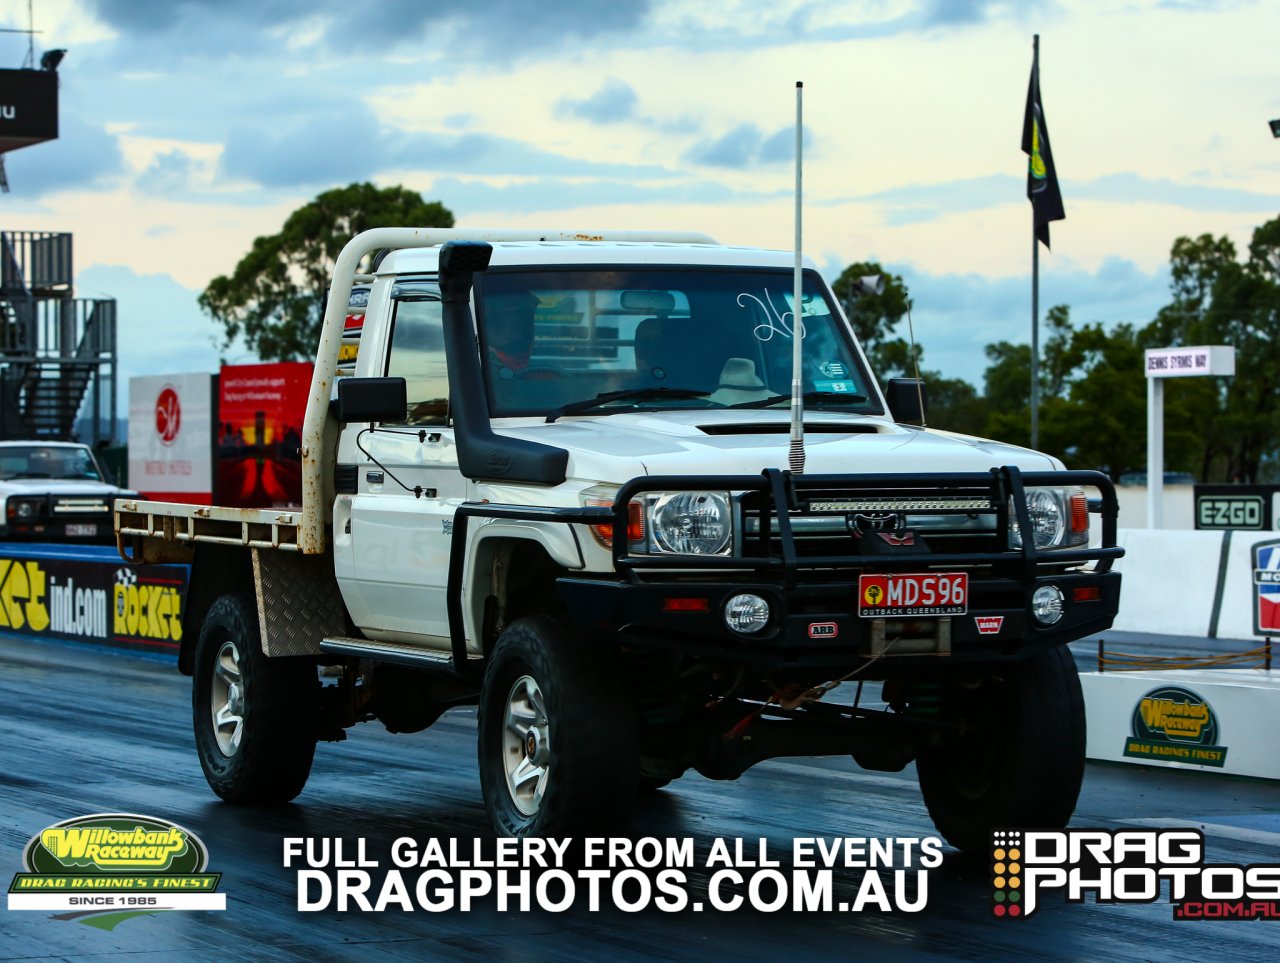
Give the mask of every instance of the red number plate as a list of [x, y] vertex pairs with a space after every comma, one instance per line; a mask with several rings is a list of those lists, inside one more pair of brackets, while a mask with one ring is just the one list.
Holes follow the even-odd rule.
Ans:
[[964, 615], [967, 611], [968, 587], [968, 574], [962, 573], [907, 573], [860, 575], [858, 589], [858, 616], [866, 618], [890, 618]]

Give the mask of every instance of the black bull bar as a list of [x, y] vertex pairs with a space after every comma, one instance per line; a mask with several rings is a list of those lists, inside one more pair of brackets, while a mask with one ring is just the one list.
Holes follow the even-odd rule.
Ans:
[[[1093, 575], [1104, 575], [1125, 551], [1116, 545], [1118, 503], [1113, 484], [1105, 474], [1094, 471], [1023, 472], [1011, 465], [976, 473], [929, 473], [796, 475], [781, 469], [766, 469], [759, 475], [669, 475], [636, 477], [621, 487], [612, 507], [557, 508], [468, 502], [458, 507], [455, 515], [448, 577], [447, 604], [455, 669], [466, 671], [468, 664], [461, 598], [469, 520], [474, 517], [612, 527], [612, 551], [615, 570], [633, 584], [640, 581], [640, 571], [667, 569], [683, 572], [729, 568], [775, 584], [784, 591], [794, 587], [802, 570], [871, 568], [882, 572], [948, 565], [991, 566], [994, 574], [1033, 582], [1039, 565], [1067, 566], [1093, 561]], [[985, 496], [997, 522], [992, 534], [997, 545], [1007, 546], [1011, 510], [1021, 533], [1033, 532], [1026, 502], [1027, 487], [1076, 487], [1097, 489], [1101, 497], [1088, 500], [1088, 512], [1102, 516], [1101, 545], [1057, 550], [1037, 550], [1032, 537], [1021, 538], [1021, 548], [917, 555], [849, 554], [830, 556], [798, 555], [791, 523], [792, 514], [803, 510], [806, 497], [818, 492], [842, 498], [852, 494], [903, 498], [930, 496]], [[758, 556], [653, 555], [632, 553], [628, 539], [629, 503], [635, 496], [652, 491], [723, 491], [762, 494], [761, 543], [771, 549]], [[912, 508], [911, 514], [928, 514]]]

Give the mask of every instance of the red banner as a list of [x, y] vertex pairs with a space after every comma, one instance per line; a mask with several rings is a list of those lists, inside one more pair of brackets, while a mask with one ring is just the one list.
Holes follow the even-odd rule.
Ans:
[[313, 366], [309, 361], [267, 364], [224, 366], [220, 372], [215, 491], [215, 505], [245, 508], [288, 508], [301, 506], [301, 434]]

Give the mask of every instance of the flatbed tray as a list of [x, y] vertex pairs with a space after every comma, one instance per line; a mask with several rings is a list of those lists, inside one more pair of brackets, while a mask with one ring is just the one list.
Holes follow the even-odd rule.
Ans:
[[207, 543], [298, 551], [302, 512], [276, 509], [247, 509], [178, 503], [132, 500], [120, 500], [115, 505], [115, 529], [119, 537], [159, 538], [165, 541]]

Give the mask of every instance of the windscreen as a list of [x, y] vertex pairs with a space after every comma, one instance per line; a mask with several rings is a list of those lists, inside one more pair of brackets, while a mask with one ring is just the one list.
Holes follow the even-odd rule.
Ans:
[[483, 364], [494, 416], [543, 415], [568, 407], [572, 413], [685, 408], [785, 407], [791, 392], [793, 340], [798, 328], [802, 338], [803, 382], [807, 406], [876, 414], [881, 410], [848, 333], [815, 274], [805, 274], [799, 327], [795, 321], [793, 278], [786, 270], [664, 267], [639, 269], [506, 271], [492, 270], [477, 280], [477, 311]]
[[63, 479], [101, 480], [101, 476], [91, 454], [87, 448], [56, 446], [6, 446], [0, 447], [0, 480], [25, 479]]

